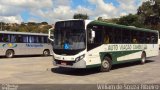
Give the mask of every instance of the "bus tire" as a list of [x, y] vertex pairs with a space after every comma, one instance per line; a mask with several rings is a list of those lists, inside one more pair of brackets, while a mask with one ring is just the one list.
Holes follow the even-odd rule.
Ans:
[[12, 50], [7, 50], [5, 56], [8, 58], [12, 58], [14, 55], [14, 51]]
[[111, 64], [112, 62], [110, 58], [106, 56], [103, 60], [101, 64], [101, 66], [100, 71], [103, 72], [109, 72], [111, 68], [112, 65]]
[[142, 52], [141, 57], [141, 64], [145, 64], [146, 60], [146, 56], [145, 52]]
[[50, 55], [50, 51], [48, 50], [44, 50], [43, 53], [44, 56], [49, 56]]

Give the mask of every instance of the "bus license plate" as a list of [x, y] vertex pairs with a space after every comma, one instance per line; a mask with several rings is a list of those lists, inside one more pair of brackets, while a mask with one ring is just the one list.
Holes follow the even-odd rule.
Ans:
[[61, 65], [67, 65], [66, 62], [61, 62]]

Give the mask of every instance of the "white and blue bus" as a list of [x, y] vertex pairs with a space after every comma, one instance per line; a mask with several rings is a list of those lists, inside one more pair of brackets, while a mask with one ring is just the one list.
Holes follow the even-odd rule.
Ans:
[[36, 33], [32, 33], [18, 32], [4, 31], [0, 31], [0, 56], [5, 56], [9, 58], [11, 58], [15, 55], [43, 55], [47, 56], [51, 54], [52, 50], [51, 51], [52, 47], [51, 44], [49, 42], [48, 38], [48, 34]]
[[160, 51], [160, 39], [158, 39], [159, 49]]
[[114, 24], [103, 22], [98, 21], [82, 20], [67, 20], [65, 21], [59, 21], [55, 23], [54, 33], [54, 37], [52, 40], [49, 33], [49, 37], [53, 42], [54, 40], [53, 47], [53, 59], [54, 57], [53, 64], [60, 67], [81, 68], [100, 67], [101, 72], [102, 71], [109, 71], [111, 68], [111, 66], [116, 64], [130, 62], [136, 61], [140, 61], [143, 65], [145, 63], [146, 59], [147, 58], [151, 57], [156, 56], [159, 54], [159, 50], [158, 41], [159, 35], [158, 31], [141, 28], [139, 28], [132, 26], [127, 26]]

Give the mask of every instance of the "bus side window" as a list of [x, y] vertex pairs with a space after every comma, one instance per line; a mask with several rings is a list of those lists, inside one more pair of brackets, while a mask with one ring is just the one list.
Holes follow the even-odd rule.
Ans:
[[42, 41], [41, 36], [37, 36], [38, 38], [38, 43], [42, 43]]
[[150, 44], [151, 42], [151, 38], [150, 33], [146, 33], [146, 44]]
[[44, 43], [48, 43], [48, 37], [44, 36], [43, 39], [44, 37]]
[[23, 40], [22, 35], [17, 35], [16, 37], [17, 43], [23, 43]]
[[41, 36], [41, 43], [44, 43], [44, 38], [45, 37]]
[[35, 38], [32, 34], [32, 36], [29, 36], [29, 43], [35, 43]]
[[115, 43], [115, 37], [114, 28], [112, 28], [114, 27], [110, 28], [109, 39], [109, 43]]
[[138, 44], [139, 43], [139, 39], [138, 41], [139, 37], [138, 39], [139, 35], [139, 32], [137, 31], [132, 30], [131, 32], [132, 40], [133, 45], [134, 44]]
[[3, 42], [10, 42], [10, 35], [8, 34], [3, 34], [3, 40], [2, 38]]
[[103, 42], [104, 44], [108, 44], [109, 42], [109, 36], [108, 31], [108, 27], [105, 27], [105, 31], [104, 29], [102, 34], [103, 36]]
[[104, 41], [105, 44], [109, 44], [109, 35], [106, 33], [105, 32]]
[[152, 33], [151, 38], [151, 43], [154, 44], [158, 43], [158, 38], [157, 40], [158, 35], [156, 33]]
[[132, 40], [133, 44], [137, 44], [138, 43], [136, 37], [135, 38], [134, 36]]
[[101, 36], [102, 38], [101, 34], [102, 36], [101, 32], [102, 34], [102, 30], [95, 30], [95, 34], [94, 43], [99, 44], [100, 44], [102, 40]]
[[130, 38], [131, 34], [131, 31], [128, 29], [122, 29], [122, 43], [126, 43], [127, 44], [131, 43], [131, 36]]
[[158, 34], [156, 33], [154, 33], [155, 39], [154, 43], [157, 44], [158, 42]]
[[16, 35], [11, 35], [11, 42], [13, 43], [17, 43], [17, 40]]
[[39, 43], [39, 39], [38, 36], [35, 35], [34, 38], [34, 43]]
[[23, 43], [28, 43], [28, 36], [27, 35], [23, 35], [22, 37], [23, 39]]
[[139, 42], [140, 44], [144, 44], [145, 42], [145, 33], [141, 31], [140, 31], [139, 35], [140, 39], [139, 37]]
[[115, 43], [121, 44], [122, 42], [122, 30], [117, 28], [113, 28], [116, 30], [114, 30], [115, 34]]
[[3, 37], [3, 34], [0, 34], [0, 42], [3, 42], [3, 39], [2, 41]]

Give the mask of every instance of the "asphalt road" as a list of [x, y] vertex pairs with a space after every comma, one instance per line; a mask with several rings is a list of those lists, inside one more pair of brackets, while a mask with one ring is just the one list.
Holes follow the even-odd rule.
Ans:
[[122, 64], [114, 66], [110, 72], [98, 72], [97, 69], [72, 69], [58, 68], [53, 66], [52, 63], [52, 57], [47, 57], [32, 56], [28, 57], [18, 57], [7, 59], [9, 58], [4, 58], [0, 57], [0, 83], [21, 84], [104, 84], [102, 83], [109, 84], [117, 84], [121, 83], [132, 84], [140, 84], [138, 83], [145, 84], [155, 84], [159, 83], [160, 85], [160, 56], [149, 59], [146, 64], [142, 65], [138, 63], [137, 62], [133, 63]]

